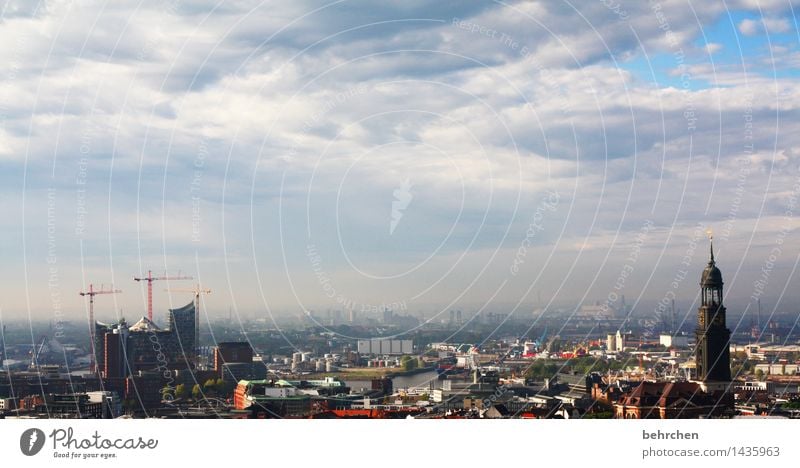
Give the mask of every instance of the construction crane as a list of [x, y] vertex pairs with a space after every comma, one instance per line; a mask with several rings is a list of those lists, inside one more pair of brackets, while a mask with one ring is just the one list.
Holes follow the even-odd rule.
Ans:
[[89, 319], [91, 356], [90, 359], [90, 368], [91, 372], [96, 372], [95, 352], [95, 325], [93, 305], [94, 305], [94, 296], [98, 295], [122, 293], [122, 291], [113, 289], [105, 290], [101, 284], [100, 290], [95, 290], [93, 284], [89, 283], [88, 291], [84, 292], [79, 292], [79, 296], [89, 296]]
[[45, 347], [47, 343], [47, 336], [43, 335], [40, 343], [37, 348], [35, 341], [32, 345], [31, 352], [31, 362], [29, 368], [31, 369], [35, 369], [39, 367], [39, 363], [41, 356], [44, 352]]
[[169, 288], [164, 290], [168, 292], [189, 292], [194, 293], [195, 301], [195, 359], [197, 360], [200, 354], [199, 349], [200, 349], [199, 342], [199, 327], [200, 305], [200, 294], [211, 294], [211, 289], [203, 288], [199, 283], [193, 288]]
[[145, 277], [134, 277], [133, 279], [138, 282], [147, 281], [148, 285], [147, 308], [148, 318], [151, 322], [153, 320], [153, 316], [152, 311], [153, 311], [152, 294], [152, 282], [159, 280], [190, 280], [194, 277], [186, 276], [181, 276], [179, 271], [178, 276], [164, 276], [156, 277], [152, 276], [152, 272], [148, 269], [148, 275]]

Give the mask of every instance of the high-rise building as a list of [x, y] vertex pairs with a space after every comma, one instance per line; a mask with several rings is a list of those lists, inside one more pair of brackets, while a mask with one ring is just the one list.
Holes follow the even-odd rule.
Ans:
[[710, 252], [710, 259], [702, 274], [700, 283], [701, 289], [701, 304], [698, 310], [698, 326], [696, 330], [696, 352], [695, 356], [697, 373], [697, 379], [702, 382], [730, 382], [731, 378], [729, 344], [731, 333], [726, 326], [726, 309], [723, 304], [723, 282], [721, 272], [715, 263], [712, 241]]
[[181, 358], [188, 362], [193, 362], [195, 357], [196, 342], [195, 329], [195, 321], [196, 307], [193, 300], [191, 303], [179, 308], [169, 310], [169, 331], [173, 333], [177, 341]]
[[103, 348], [104, 352], [103, 361], [100, 362], [100, 367], [103, 371], [103, 375], [108, 378], [121, 378], [126, 376], [128, 371], [128, 364], [126, 361], [126, 351], [125, 347], [127, 342], [128, 329], [123, 318], [120, 322], [120, 326], [107, 333], [104, 333], [103, 339], [104, 339]]
[[129, 327], [124, 318], [115, 324], [104, 324], [97, 322], [95, 326], [96, 348], [98, 368], [102, 377], [109, 378], [123, 378], [141, 371], [172, 369], [183, 369], [193, 366], [195, 343], [195, 304], [194, 300], [186, 306], [169, 310], [169, 326], [165, 331], [145, 317]]

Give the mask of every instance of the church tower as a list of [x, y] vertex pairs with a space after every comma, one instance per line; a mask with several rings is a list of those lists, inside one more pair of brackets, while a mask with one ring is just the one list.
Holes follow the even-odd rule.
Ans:
[[696, 331], [696, 353], [697, 379], [702, 382], [731, 382], [729, 341], [731, 333], [726, 326], [726, 310], [723, 304], [723, 284], [721, 272], [716, 266], [714, 256], [712, 239], [710, 250], [710, 259], [702, 274], [700, 283], [701, 289], [701, 304], [698, 310], [698, 327]]

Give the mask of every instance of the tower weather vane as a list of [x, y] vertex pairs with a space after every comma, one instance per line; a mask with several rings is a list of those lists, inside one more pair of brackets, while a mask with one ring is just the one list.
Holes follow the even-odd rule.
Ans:
[[707, 228], [706, 233], [710, 242], [710, 262], [714, 262], [713, 240], [713, 231], [711, 227]]

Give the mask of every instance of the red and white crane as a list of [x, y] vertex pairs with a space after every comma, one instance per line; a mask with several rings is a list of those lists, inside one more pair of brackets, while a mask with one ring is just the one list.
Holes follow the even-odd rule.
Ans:
[[96, 368], [95, 355], [96, 357], [95, 342], [95, 325], [93, 305], [94, 305], [94, 296], [100, 295], [121, 293], [123, 291], [113, 289], [105, 290], [101, 284], [100, 290], [95, 290], [92, 283], [90, 283], [87, 292], [80, 291], [79, 296], [89, 296], [89, 311], [90, 341], [91, 350], [90, 367], [91, 372], [95, 372]]
[[203, 288], [199, 283], [192, 288], [171, 288], [165, 289], [165, 291], [172, 292], [189, 292], [194, 293], [195, 297], [195, 360], [199, 357], [200, 353], [199, 338], [199, 327], [200, 305], [200, 294], [211, 294], [211, 289]]
[[153, 320], [153, 316], [152, 285], [153, 281], [164, 280], [190, 280], [194, 278], [190, 276], [181, 276], [180, 273], [176, 276], [152, 276], [152, 273], [149, 269], [146, 277], [133, 277], [136, 282], [147, 281], [148, 285], [147, 308], [148, 318], [151, 322]]

